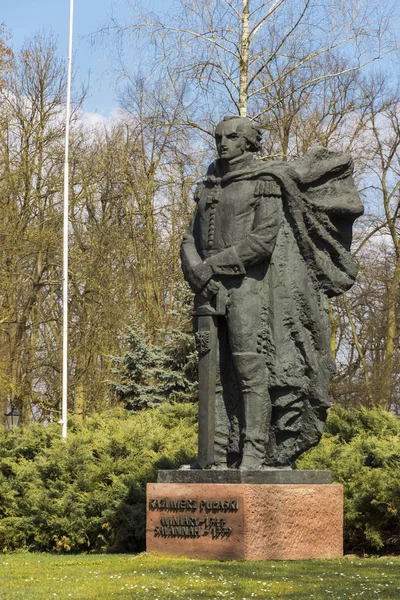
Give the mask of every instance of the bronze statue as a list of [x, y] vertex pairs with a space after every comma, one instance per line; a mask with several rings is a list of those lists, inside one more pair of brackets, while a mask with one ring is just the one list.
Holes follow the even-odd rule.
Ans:
[[290, 467], [304, 451], [317, 444], [322, 434], [329, 404], [328, 385], [335, 368], [331, 353], [328, 299], [349, 289], [355, 281], [356, 265], [350, 253], [353, 221], [364, 212], [352, 176], [353, 168], [350, 155], [313, 147], [300, 159], [292, 162], [262, 161], [254, 156], [261, 149], [261, 132], [245, 117], [225, 117], [216, 127], [215, 138], [219, 158], [210, 165], [205, 179], [196, 187], [195, 198], [197, 205], [192, 224], [184, 236], [181, 251], [182, 266], [185, 278], [195, 293], [195, 330], [200, 358], [199, 379], [199, 468], [255, 470]]

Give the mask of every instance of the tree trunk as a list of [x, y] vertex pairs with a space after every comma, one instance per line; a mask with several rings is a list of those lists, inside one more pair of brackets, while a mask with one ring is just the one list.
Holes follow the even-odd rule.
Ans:
[[400, 256], [397, 251], [395, 266], [393, 276], [390, 285], [387, 298], [387, 317], [386, 338], [385, 342], [383, 366], [381, 381], [381, 393], [379, 399], [379, 405], [388, 411], [391, 407], [393, 382], [394, 361], [396, 348], [397, 328], [397, 301], [400, 283]]
[[250, 42], [249, 35], [249, 10], [250, 0], [242, 0], [243, 4], [243, 8], [241, 18], [241, 35], [240, 46], [241, 48], [239, 65], [240, 71], [239, 94], [239, 113], [241, 117], [247, 117], [248, 92], [248, 79], [249, 57], [249, 46]]

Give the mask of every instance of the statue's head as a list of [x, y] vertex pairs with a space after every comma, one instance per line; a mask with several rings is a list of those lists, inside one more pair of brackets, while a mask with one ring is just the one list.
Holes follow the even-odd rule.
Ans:
[[215, 132], [215, 137], [218, 155], [221, 159], [230, 161], [246, 153], [253, 153], [258, 152], [261, 148], [261, 139], [262, 135], [260, 130], [254, 125], [250, 119], [238, 116], [226, 116], [217, 126]]

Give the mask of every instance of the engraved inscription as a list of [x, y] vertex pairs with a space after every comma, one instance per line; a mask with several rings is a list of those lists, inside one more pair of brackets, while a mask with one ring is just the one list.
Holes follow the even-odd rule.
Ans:
[[154, 530], [154, 536], [159, 537], [172, 538], [176, 537], [183, 538], [199, 538], [202, 536], [209, 536], [213, 539], [224, 538], [228, 538], [232, 532], [232, 528], [227, 526], [226, 519], [220, 518], [212, 518], [168, 517], [160, 519], [160, 525], [157, 525]]
[[148, 506], [150, 510], [165, 511], [174, 511], [184, 512], [189, 511], [193, 512], [198, 509], [202, 512], [237, 512], [239, 509], [239, 504], [238, 500], [216, 500], [218, 501], [209, 500], [183, 499], [155, 498], [150, 498], [149, 501]]
[[[154, 537], [163, 538], [187, 538], [198, 539], [202, 537], [208, 537], [213, 540], [222, 539], [228, 539], [232, 533], [232, 529], [226, 519], [218, 516], [209, 516], [221, 513], [228, 515], [239, 511], [239, 500], [220, 500], [190, 499], [150, 498], [148, 502], [148, 507], [150, 511], [155, 511], [163, 513], [173, 512], [181, 514], [161, 516], [159, 522], [154, 529]], [[197, 510], [201, 516], [182, 515], [182, 513], [192, 513]]]
[[165, 511], [190, 511], [194, 512], [197, 508], [197, 501], [194, 499], [180, 499], [158, 498], [153, 499], [151, 498], [148, 505], [150, 510]]
[[207, 512], [237, 512], [239, 509], [239, 502], [236, 500], [231, 501], [227, 500], [211, 501], [213, 500], [200, 500], [200, 512], [204, 511]]

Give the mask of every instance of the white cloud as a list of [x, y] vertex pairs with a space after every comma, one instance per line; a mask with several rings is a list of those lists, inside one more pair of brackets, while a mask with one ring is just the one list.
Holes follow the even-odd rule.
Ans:
[[98, 112], [93, 112], [82, 110], [80, 114], [79, 120], [83, 127], [88, 130], [101, 129], [106, 129], [111, 126], [115, 124], [121, 120], [122, 116], [121, 110], [116, 106], [108, 117]]

